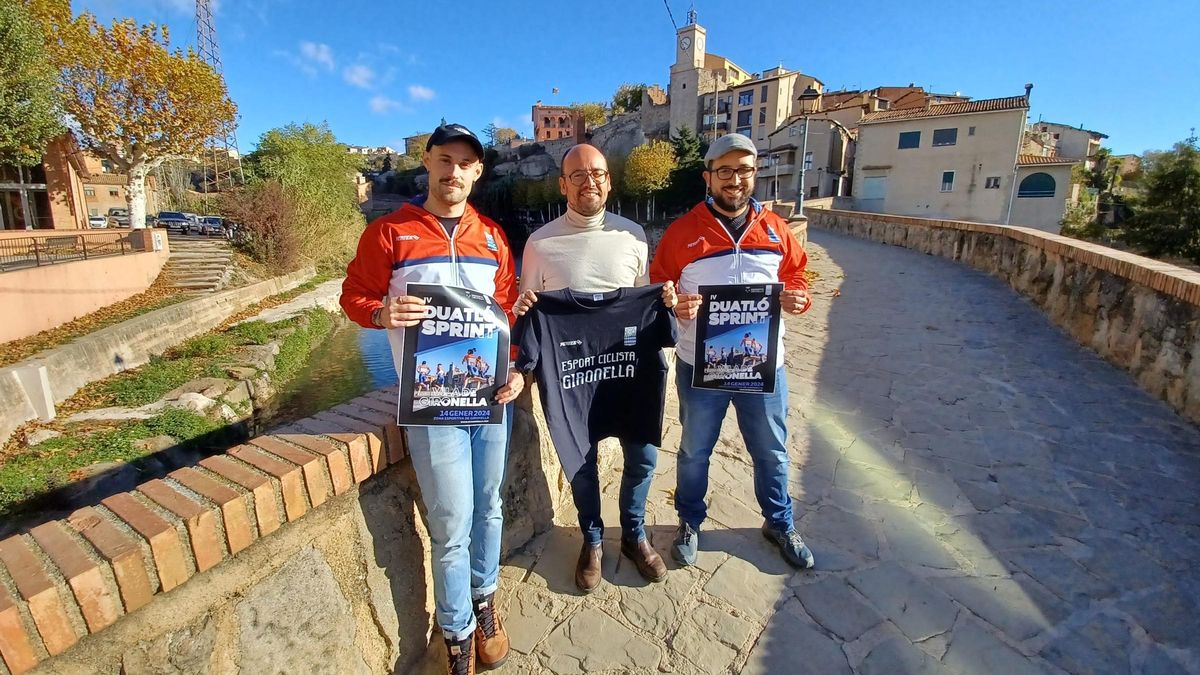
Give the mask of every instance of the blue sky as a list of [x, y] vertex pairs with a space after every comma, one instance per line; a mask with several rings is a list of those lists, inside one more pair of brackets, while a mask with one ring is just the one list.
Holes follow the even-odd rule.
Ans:
[[[341, 142], [402, 148], [402, 137], [433, 128], [442, 116], [480, 131], [489, 121], [530, 133], [530, 106], [537, 100], [563, 103], [608, 99], [622, 81], [665, 84], [674, 55], [674, 31], [664, 2], [536, 3], [498, 1], [336, 3], [307, 0], [224, 0], [218, 5], [217, 26], [229, 90], [240, 109], [239, 144], [245, 153], [265, 130], [292, 122], [327, 120]], [[1110, 135], [1105, 143], [1121, 154], [1169, 147], [1200, 123], [1200, 62], [1191, 47], [1200, 16], [1196, 0], [999, 2], [861, 0], [851, 3], [696, 1], [699, 23], [708, 30], [708, 48], [754, 73], [779, 64], [817, 76], [831, 89], [917, 84], [939, 92], [987, 98], [1021, 94], [1025, 82], [1034, 82], [1031, 118], [1082, 126]], [[101, 18], [124, 17], [168, 23], [176, 43], [194, 43], [194, 8], [189, 0], [75, 0], [75, 10], [90, 10]], [[689, 2], [668, 0], [676, 23], [683, 24]]]

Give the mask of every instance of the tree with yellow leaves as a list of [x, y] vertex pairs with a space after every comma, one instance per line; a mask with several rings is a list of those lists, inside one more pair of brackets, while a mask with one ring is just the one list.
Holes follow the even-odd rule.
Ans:
[[32, 11], [42, 22], [51, 58], [59, 70], [63, 106], [76, 125], [83, 145], [111, 162], [116, 170], [128, 176], [127, 195], [131, 227], [145, 227], [145, 179], [149, 172], [168, 159], [198, 156], [206, 140], [236, 118], [236, 107], [227, 95], [224, 79], [191, 50], [170, 49], [168, 27], [152, 23], [140, 26], [132, 19], [116, 20], [107, 28], [88, 12], [73, 18], [67, 0], [25, 0]]
[[[630, 152], [624, 164], [624, 183], [629, 192], [636, 197], [645, 198], [649, 197], [651, 201], [647, 215], [647, 221], [652, 219], [654, 210], [653, 197], [655, 192], [660, 191], [668, 186], [672, 170], [676, 168], [677, 163], [673, 146], [665, 141], [655, 140], [637, 147]], [[637, 207], [635, 202], [635, 213]]]

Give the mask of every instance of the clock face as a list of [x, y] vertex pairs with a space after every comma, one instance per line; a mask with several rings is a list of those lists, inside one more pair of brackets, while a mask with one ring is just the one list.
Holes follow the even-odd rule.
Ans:
[[685, 50], [691, 48], [692, 41], [690, 37], [686, 36], [680, 40], [680, 44], [681, 48]]

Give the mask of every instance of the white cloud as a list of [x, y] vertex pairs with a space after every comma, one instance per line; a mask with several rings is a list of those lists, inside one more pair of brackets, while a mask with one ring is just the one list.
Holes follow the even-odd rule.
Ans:
[[428, 101], [433, 100], [436, 96], [435, 91], [425, 86], [413, 84], [408, 87], [408, 92], [412, 100], [417, 101]]
[[360, 64], [357, 64], [346, 67], [343, 71], [343, 77], [346, 82], [354, 86], [369, 90], [374, 85], [375, 73], [371, 68], [365, 65]]
[[335, 66], [332, 50], [327, 44], [302, 41], [300, 44], [300, 54], [302, 58], [310, 62], [321, 66], [330, 71], [334, 70]]
[[375, 95], [369, 101], [369, 106], [373, 113], [384, 115], [394, 112], [406, 112], [410, 109], [402, 102], [383, 95]]

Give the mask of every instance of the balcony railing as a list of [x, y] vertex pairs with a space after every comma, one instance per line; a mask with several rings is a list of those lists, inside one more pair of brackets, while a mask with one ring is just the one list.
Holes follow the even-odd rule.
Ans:
[[33, 236], [0, 237], [0, 272], [4, 272], [61, 263], [134, 253], [127, 231], [76, 233], [65, 231], [50, 232]]

